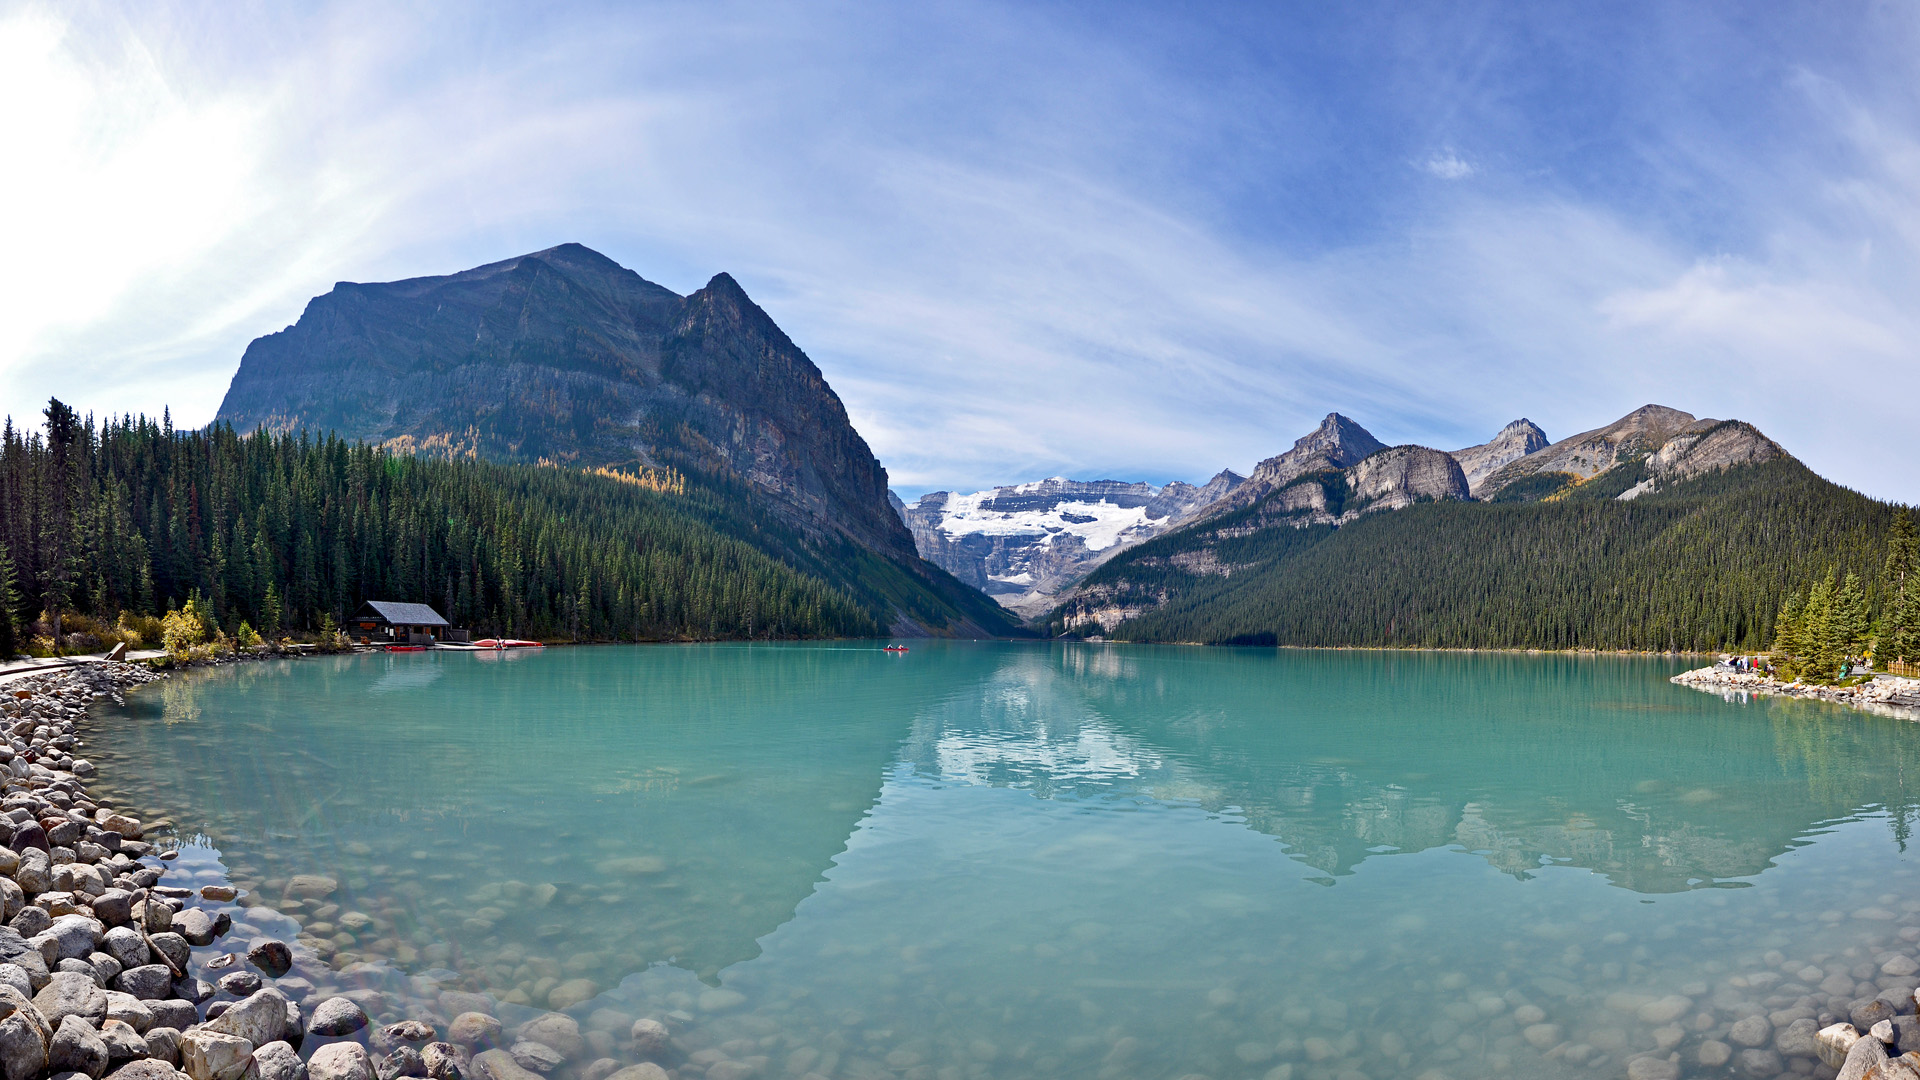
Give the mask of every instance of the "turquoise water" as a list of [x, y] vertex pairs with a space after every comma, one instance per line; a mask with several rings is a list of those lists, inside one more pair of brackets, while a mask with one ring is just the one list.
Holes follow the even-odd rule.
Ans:
[[[107, 794], [203, 835], [181, 860], [185, 874], [233, 882], [302, 925], [311, 978], [386, 987], [389, 1014], [445, 1015], [444, 990], [490, 993], [510, 1019], [557, 1004], [580, 1017], [615, 1059], [633, 1017], [662, 1018], [679, 1038], [675, 1075], [879, 1077], [1173, 1077], [1622, 1076], [1635, 1056], [1675, 1057], [1684, 1075], [1726, 1075], [1713, 1047], [1742, 1051], [1731, 1025], [1753, 1015], [1778, 1030], [1920, 982], [1879, 967], [1920, 940], [1920, 890], [1905, 844], [1920, 779], [1920, 728], [1813, 702], [1726, 701], [1666, 683], [1685, 663], [1656, 659], [935, 643], [892, 657], [869, 645], [591, 647], [512, 655], [392, 654], [243, 665], [181, 676], [95, 708], [89, 733]], [[1814, 1062], [1767, 1037], [1746, 1074], [1808, 1074]], [[338, 891], [303, 903], [282, 898], [292, 874], [332, 875]], [[284, 926], [257, 909], [249, 926]]]

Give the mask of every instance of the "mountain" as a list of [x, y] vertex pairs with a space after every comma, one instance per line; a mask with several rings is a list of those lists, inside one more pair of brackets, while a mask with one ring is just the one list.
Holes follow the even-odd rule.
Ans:
[[1203, 512], [1205, 517], [1215, 517], [1249, 506], [1306, 474], [1343, 469], [1386, 447], [1360, 425], [1337, 413], [1329, 413], [1315, 430], [1297, 440], [1289, 451], [1260, 462], [1245, 482]]
[[1124, 549], [1182, 524], [1239, 486], [1244, 478], [1224, 470], [1202, 488], [1178, 480], [1157, 488], [1150, 484], [1056, 478], [959, 495], [944, 491], [926, 493], [912, 505], [900, 504], [896, 508], [911, 531], [920, 555], [1015, 611], [1036, 615], [1051, 607], [1055, 593]]
[[295, 325], [251, 342], [216, 418], [238, 430], [327, 431], [400, 452], [579, 468], [606, 468], [623, 475], [671, 471], [715, 495], [728, 512], [720, 526], [800, 570], [850, 590], [881, 624], [901, 632], [940, 632], [985, 637], [1011, 629], [1000, 609], [917, 557], [911, 535], [889, 502], [886, 473], [849, 421], [845, 408], [812, 361], [726, 273], [684, 298], [579, 244], [565, 245], [444, 276], [374, 284], [342, 283], [310, 302]]
[[1500, 467], [1546, 448], [1549, 444], [1544, 431], [1530, 420], [1522, 418], [1507, 425], [1488, 442], [1454, 451], [1452, 455], [1459, 464], [1468, 482], [1471, 494], [1477, 499], [1484, 489], [1482, 481]]
[[1677, 410], [1649, 405], [1610, 424], [1517, 457], [1481, 476], [1485, 502], [1448, 495], [1455, 473], [1434, 468], [1434, 454], [1453, 462], [1465, 482], [1458, 455], [1395, 447], [1341, 470], [1305, 475], [1225, 514], [1212, 513], [1117, 555], [1066, 592], [1046, 621], [1053, 633], [1097, 631], [1129, 640], [1313, 645], [1714, 650], [1763, 647], [1787, 590], [1833, 570], [1858, 572], [1873, 594], [1894, 508], [1821, 479], [1748, 423], [1698, 419]]

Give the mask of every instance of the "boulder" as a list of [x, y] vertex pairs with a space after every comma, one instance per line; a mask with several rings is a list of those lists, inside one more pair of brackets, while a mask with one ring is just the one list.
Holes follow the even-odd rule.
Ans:
[[147, 940], [151, 946], [151, 950], [161, 955], [153, 957], [155, 963], [170, 963], [171, 970], [182, 971], [186, 969], [190, 955], [190, 946], [184, 937], [169, 931], [149, 933]]
[[142, 1001], [129, 994], [109, 990], [106, 994], [107, 1002], [107, 1019], [124, 1023], [139, 1033], [143, 1033], [154, 1024], [152, 1010]]
[[6, 1080], [31, 1080], [45, 1069], [47, 1062], [47, 1036], [25, 1011], [20, 1011], [0, 1020], [0, 1072], [4, 1072]]
[[488, 1046], [498, 1042], [502, 1031], [501, 1021], [485, 1013], [468, 1011], [457, 1015], [447, 1029], [448, 1042], [469, 1046]]
[[586, 1043], [574, 1018], [561, 1013], [548, 1013], [528, 1022], [518, 1030], [518, 1039], [544, 1045], [556, 1052], [566, 1061], [580, 1061], [586, 1050]]
[[217, 1032], [199, 1029], [183, 1033], [180, 1042], [182, 1069], [194, 1080], [238, 1080], [247, 1071], [252, 1059], [252, 1046], [243, 1039]]
[[516, 1062], [508, 1051], [500, 1049], [491, 1049], [476, 1055], [472, 1060], [473, 1070], [479, 1080], [542, 1080], [539, 1074], [526, 1069]]
[[48, 1054], [48, 1068], [56, 1072], [79, 1072], [98, 1079], [106, 1072], [110, 1059], [108, 1046], [96, 1029], [79, 1015], [68, 1015], [59, 1022], [50, 1044]]
[[608, 1076], [605, 1080], [669, 1080], [667, 1072], [660, 1066], [651, 1062], [643, 1062], [619, 1070]]
[[148, 1001], [148, 1006], [153, 1012], [155, 1025], [169, 1027], [179, 1031], [184, 1031], [198, 1021], [198, 1011], [192, 1003], [177, 999], [167, 999], [155, 1001]]
[[657, 1020], [642, 1018], [633, 1023], [630, 1034], [636, 1053], [645, 1058], [656, 1057], [668, 1049], [671, 1036], [667, 1028]]
[[137, 932], [125, 926], [114, 926], [103, 935], [100, 944], [101, 950], [114, 957], [121, 965], [123, 970], [150, 964], [152, 957], [144, 938]]
[[314, 1052], [307, 1064], [307, 1080], [375, 1080], [371, 1062], [363, 1046], [352, 1042], [338, 1042], [323, 1046]]
[[130, 923], [132, 916], [133, 893], [119, 888], [108, 888], [90, 902], [95, 916], [109, 926], [120, 927]]
[[181, 1038], [180, 1031], [174, 1027], [155, 1026], [142, 1033], [152, 1057], [172, 1063], [179, 1062]]
[[66, 1017], [76, 1016], [96, 1022], [106, 1018], [106, 995], [88, 975], [66, 971], [53, 973], [48, 984], [33, 999], [34, 1006], [47, 1023], [57, 1029]]
[[553, 1072], [565, 1063], [565, 1058], [555, 1050], [541, 1043], [522, 1040], [513, 1044], [509, 1051], [515, 1062], [522, 1067], [534, 1072], [544, 1074]]
[[99, 1036], [107, 1047], [109, 1059], [109, 1068], [116, 1068], [127, 1061], [149, 1057], [150, 1053], [147, 1043], [137, 1030], [127, 1023], [110, 1018], [101, 1025]]
[[138, 999], [156, 1001], [168, 997], [172, 986], [172, 974], [164, 965], [151, 964], [132, 968], [122, 972], [114, 981], [115, 988]]
[[177, 1080], [178, 1074], [172, 1065], [164, 1061], [153, 1058], [147, 1058], [129, 1062], [108, 1075], [107, 1080]]
[[345, 997], [332, 997], [316, 1005], [307, 1027], [308, 1032], [318, 1036], [329, 1037], [349, 1034], [366, 1026], [368, 1018], [364, 1010], [357, 1004]]
[[462, 1059], [457, 1048], [449, 1042], [430, 1042], [422, 1048], [422, 1058], [431, 1080], [464, 1080], [464, 1074], [461, 1068]]
[[191, 908], [180, 912], [173, 917], [171, 929], [186, 939], [191, 945], [203, 946], [212, 944], [216, 936], [213, 917], [201, 908]]
[[219, 1018], [208, 1023], [207, 1029], [246, 1039], [253, 1047], [284, 1040], [288, 999], [276, 989], [262, 989], [228, 1008]]
[[261, 1046], [254, 1051], [254, 1069], [259, 1080], [307, 1080], [307, 1066], [289, 1044], [283, 1041], [274, 1041]]
[[292, 955], [289, 946], [280, 941], [271, 939], [260, 939], [253, 942], [247, 953], [247, 960], [269, 978], [281, 978], [291, 969]]
[[422, 1054], [411, 1046], [403, 1045], [395, 1049], [376, 1064], [376, 1073], [380, 1080], [398, 1080], [403, 1077], [426, 1078], [428, 1074]]

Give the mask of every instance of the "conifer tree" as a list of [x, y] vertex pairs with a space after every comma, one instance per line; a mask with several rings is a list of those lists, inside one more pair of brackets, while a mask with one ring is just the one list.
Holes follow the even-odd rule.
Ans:
[[1831, 623], [1834, 647], [1843, 661], [1861, 655], [1865, 650], [1871, 628], [1866, 598], [1857, 575], [1849, 571], [1834, 598], [1834, 610]]
[[1911, 511], [1904, 510], [1895, 516], [1888, 534], [1888, 553], [1883, 572], [1883, 595], [1886, 608], [1879, 641], [1876, 646], [1876, 661], [1883, 664], [1890, 660], [1909, 662], [1920, 658], [1920, 530], [1916, 530]]
[[21, 651], [18, 632], [18, 613], [20, 598], [15, 567], [8, 549], [4, 543], [0, 543], [0, 661], [10, 660]]

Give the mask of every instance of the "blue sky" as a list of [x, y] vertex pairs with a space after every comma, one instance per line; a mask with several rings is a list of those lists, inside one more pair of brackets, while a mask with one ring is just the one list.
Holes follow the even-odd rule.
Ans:
[[0, 411], [34, 417], [50, 393], [97, 412], [170, 408], [181, 424], [211, 419], [248, 339], [286, 326], [331, 283], [443, 273], [568, 241], [584, 242], [678, 292], [728, 270], [819, 363], [904, 494], [1044, 477], [1201, 480], [1223, 466], [1246, 470], [1337, 409], [1388, 441], [1465, 446], [1526, 415], [1558, 439], [1654, 400], [1704, 416], [1748, 418], [1828, 477], [1883, 497], [1920, 502], [1920, 14], [1886, 4], [894, 4], [322, 5], [0, 4], [0, 222]]

